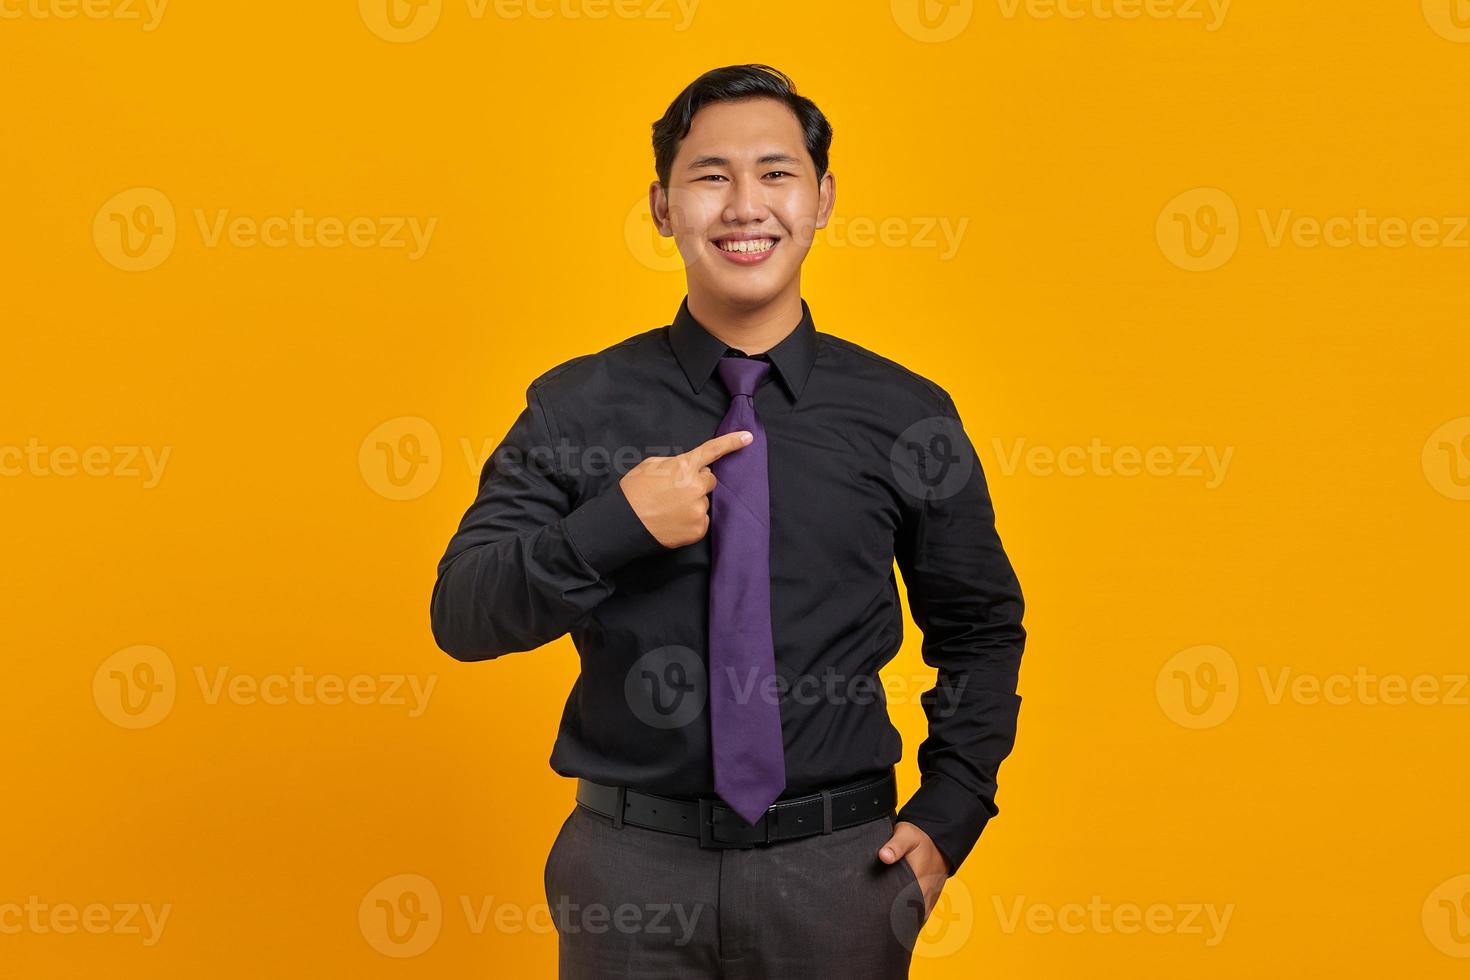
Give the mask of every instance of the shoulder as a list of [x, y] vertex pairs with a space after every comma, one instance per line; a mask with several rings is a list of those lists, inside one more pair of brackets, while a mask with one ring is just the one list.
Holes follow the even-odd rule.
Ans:
[[936, 382], [906, 367], [897, 361], [841, 337], [818, 331], [818, 362], [865, 383], [880, 387], [887, 393], [910, 403], [915, 410], [927, 414], [947, 414], [955, 411], [949, 393]]
[[560, 393], [579, 390], [589, 382], [608, 373], [646, 365], [649, 344], [667, 343], [663, 338], [666, 328], [660, 327], [641, 332], [597, 351], [576, 356], [550, 367], [531, 381], [527, 392], [543, 397], [555, 397]]

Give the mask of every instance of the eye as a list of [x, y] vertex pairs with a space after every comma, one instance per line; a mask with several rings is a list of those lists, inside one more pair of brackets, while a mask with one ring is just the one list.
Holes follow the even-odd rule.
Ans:
[[717, 174], [710, 174], [696, 179], [697, 181], [701, 181], [718, 179], [721, 180], [725, 179], [723, 175]]
[[781, 171], [777, 171], [766, 174], [767, 177], [776, 176], [792, 176], [790, 173]]

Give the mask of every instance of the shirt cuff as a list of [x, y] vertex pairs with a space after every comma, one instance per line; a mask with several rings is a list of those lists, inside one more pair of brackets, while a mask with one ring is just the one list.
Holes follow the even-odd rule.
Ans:
[[601, 576], [605, 577], [632, 560], [666, 550], [646, 527], [633, 509], [617, 482], [602, 493], [581, 505], [562, 519], [564, 532], [581, 558]]
[[986, 824], [996, 811], [947, 776], [934, 774], [924, 776], [920, 787], [897, 814], [897, 820], [913, 823], [928, 834], [947, 862], [951, 877], [974, 847]]

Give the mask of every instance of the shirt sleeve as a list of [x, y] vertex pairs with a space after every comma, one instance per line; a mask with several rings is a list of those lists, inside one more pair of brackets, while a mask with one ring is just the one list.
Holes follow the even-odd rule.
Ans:
[[920, 500], [913, 494], [895, 543], [895, 554], [906, 587], [911, 614], [923, 634], [922, 657], [927, 665], [937, 668], [937, 685], [919, 698], [928, 720], [928, 734], [916, 753], [922, 784], [896, 816], [923, 829], [933, 840], [954, 874], [972, 849], [989, 819], [999, 813], [995, 801], [998, 768], [1014, 746], [1020, 698], [1017, 694], [1018, 672], [1026, 635], [1022, 622], [1024, 605], [1019, 583], [995, 528], [993, 507], [979, 459], [963, 429], [952, 400], [945, 394], [941, 416], [930, 420], [948, 437], [954, 466], [970, 467], [963, 483], [954, 488], [943, 480]]
[[527, 404], [482, 469], [477, 496], [465, 514], [440, 563], [431, 601], [431, 627], [437, 646], [459, 661], [480, 661], [539, 647], [561, 636], [614, 591], [613, 573], [630, 561], [664, 549], [638, 517], [616, 479], [601, 493], [573, 507], [576, 494], [557, 452], [554, 415], [546, 410], [536, 383], [527, 389]]

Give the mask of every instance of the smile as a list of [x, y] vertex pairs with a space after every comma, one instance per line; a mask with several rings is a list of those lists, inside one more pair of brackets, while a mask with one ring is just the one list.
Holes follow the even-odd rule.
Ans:
[[738, 240], [732, 239], [720, 240], [715, 243], [722, 251], [744, 253], [765, 252], [775, 247], [777, 241], [771, 237], [758, 239]]
[[759, 237], [755, 238], [727, 238], [714, 240], [713, 243], [723, 258], [732, 263], [747, 266], [763, 263], [773, 254], [779, 243], [779, 239], [772, 237]]

